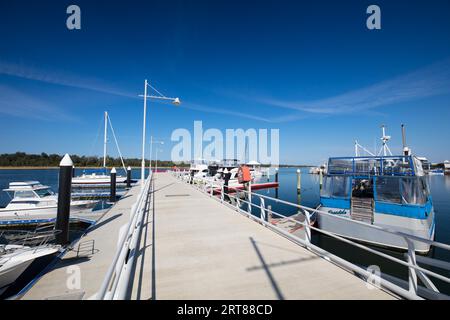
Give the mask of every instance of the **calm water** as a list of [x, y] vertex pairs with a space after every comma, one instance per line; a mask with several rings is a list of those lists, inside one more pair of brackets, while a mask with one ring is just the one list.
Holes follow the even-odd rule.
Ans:
[[[7, 188], [10, 182], [31, 181], [38, 181], [45, 185], [50, 186], [56, 193], [58, 190], [58, 179], [59, 169], [31, 169], [29, 170], [0, 170], [0, 190]], [[10, 200], [10, 199], [6, 192], [1, 191], [0, 194], [0, 207], [6, 206]], [[140, 179], [140, 169], [132, 169], [132, 179]], [[76, 175], [81, 175], [83, 171], [82, 169], [76, 169], [75, 172]], [[122, 170], [118, 170], [118, 175], [127, 175]], [[94, 170], [87, 169], [86, 174], [91, 172]]]
[[[277, 195], [275, 190], [260, 190], [259, 193], [291, 202], [314, 208], [319, 204], [319, 175], [309, 175], [307, 168], [301, 169], [302, 190], [301, 195], [297, 195], [296, 186], [297, 181], [296, 174], [297, 168], [280, 168], [279, 177], [280, 186]], [[361, 250], [328, 237], [314, 234], [313, 242], [323, 248], [341, 257], [364, 267], [371, 265], [378, 265], [383, 273], [397, 276], [407, 279], [407, 269]], [[429, 176], [429, 180], [436, 214], [436, 241], [450, 244], [450, 176]], [[51, 186], [54, 190], [58, 191], [58, 170], [53, 168], [48, 170], [0, 170], [0, 189], [6, 188], [11, 181], [37, 180], [44, 184]], [[266, 201], [266, 206], [271, 205], [273, 210], [285, 215], [293, 215], [298, 211], [293, 207], [270, 201]], [[439, 249], [435, 249], [430, 252], [429, 256], [450, 262], [450, 253]], [[8, 203], [9, 199], [5, 192], [0, 193], [0, 206], [4, 206]], [[438, 282], [434, 282], [443, 292], [450, 293], [450, 287]], [[382, 251], [403, 259], [403, 254], [393, 251], [378, 249]], [[133, 169], [132, 178], [137, 180], [140, 176], [140, 169]], [[76, 175], [80, 174], [82, 170], [77, 168]], [[273, 174], [269, 181], [275, 180]], [[262, 183], [268, 179], [261, 179]], [[259, 201], [254, 199], [255, 204]], [[118, 174], [123, 174], [120, 170]], [[441, 274], [441, 270], [436, 270]]]

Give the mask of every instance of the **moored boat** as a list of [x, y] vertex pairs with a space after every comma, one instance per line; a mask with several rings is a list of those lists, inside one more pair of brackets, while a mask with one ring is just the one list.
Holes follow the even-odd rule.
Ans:
[[[52, 191], [50, 187], [43, 185], [37, 181], [29, 181], [25, 182], [10, 182], [9, 188], [2, 190], [10, 194], [11, 200], [6, 207], [0, 209], [0, 224], [27, 224], [31, 223], [35, 224], [50, 222], [56, 220], [58, 198], [56, 194]], [[71, 218], [80, 218], [86, 220], [96, 220], [97, 213], [91, 210], [99, 202], [95, 200], [72, 200], [70, 208], [71, 212]]]
[[[117, 148], [119, 153], [123, 168], [124, 172], [127, 172], [118, 144], [108, 113], [105, 110], [104, 117], [104, 137], [103, 160], [103, 164], [102, 173], [98, 174], [94, 172], [89, 174], [85, 172], [81, 175], [72, 178], [72, 185], [77, 187], [84, 186], [89, 186], [106, 185], [110, 184], [111, 179], [107, 172], [106, 168], [107, 152], [107, 144], [108, 140], [107, 136], [108, 132], [108, 123], [110, 125]], [[124, 176], [116, 175], [116, 183], [126, 183], [128, 177]]]
[[[321, 192], [319, 209], [330, 214], [318, 214], [318, 221], [321, 229], [352, 239], [386, 247], [401, 249], [408, 249], [408, 243], [404, 237], [379, 230], [370, 226], [378, 226], [428, 240], [434, 240], [435, 218], [432, 200], [428, 183], [420, 162], [416, 157], [408, 155], [396, 156], [344, 157], [329, 159], [327, 176], [325, 176]], [[424, 242], [414, 240], [412, 242], [416, 251], [425, 253], [429, 251], [430, 245]], [[353, 220], [364, 223], [354, 223]]]

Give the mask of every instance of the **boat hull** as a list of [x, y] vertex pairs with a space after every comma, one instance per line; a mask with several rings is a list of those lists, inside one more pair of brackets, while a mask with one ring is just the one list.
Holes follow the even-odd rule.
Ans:
[[[110, 176], [96, 176], [92, 177], [78, 177], [72, 178], [72, 185], [106, 185], [110, 184], [111, 180]], [[116, 179], [116, 183], [126, 183], [127, 181], [127, 177], [121, 176], [117, 176]]]
[[[318, 220], [319, 228], [343, 237], [378, 246], [402, 250], [408, 250], [408, 244], [403, 237], [392, 234], [373, 228], [369, 225], [352, 222], [349, 210], [326, 207], [318, 207], [322, 211], [332, 213], [332, 215], [318, 214]], [[386, 214], [374, 213], [374, 221], [372, 225], [413, 235], [422, 238], [430, 240], [434, 240], [434, 211], [425, 219], [416, 219]], [[416, 252], [423, 253], [427, 253], [430, 249], [430, 245], [420, 241], [413, 241]]]
[[[52, 222], [56, 219], [57, 213], [57, 206], [50, 206], [46, 207], [42, 207], [18, 210], [10, 209], [0, 209], [0, 225], [27, 224], [35, 224]], [[71, 205], [71, 211], [70, 218], [75, 219], [94, 221], [98, 220], [100, 218], [101, 212], [93, 211], [92, 209], [99, 201], [75, 201], [76, 204]]]

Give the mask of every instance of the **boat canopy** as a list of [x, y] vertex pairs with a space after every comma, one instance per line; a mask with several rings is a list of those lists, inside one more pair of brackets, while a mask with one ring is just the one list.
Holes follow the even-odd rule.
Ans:
[[[373, 177], [373, 192], [375, 201], [392, 203], [396, 204], [413, 205], [422, 205], [426, 203], [430, 194], [430, 190], [425, 177], [389, 177]], [[321, 197], [332, 198], [350, 199], [352, 190], [352, 178], [348, 176], [325, 176], [321, 193]]]
[[221, 163], [221, 167], [228, 167], [226, 168], [235, 167], [239, 167], [239, 160], [237, 159], [224, 159]]
[[26, 190], [31, 190], [48, 189], [51, 187], [43, 185], [38, 181], [25, 181], [23, 182], [13, 182], [9, 183], [9, 188], [3, 190], [3, 191], [10, 192]]
[[328, 174], [333, 175], [371, 176], [423, 176], [424, 174], [421, 162], [415, 156], [372, 156], [370, 157], [340, 157], [330, 158], [328, 164]]

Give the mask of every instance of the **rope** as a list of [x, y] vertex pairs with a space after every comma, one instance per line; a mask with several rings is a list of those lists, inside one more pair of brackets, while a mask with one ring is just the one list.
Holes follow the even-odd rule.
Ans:
[[123, 159], [118, 143], [113, 127], [110, 118], [108, 114], [108, 121], [113, 135], [118, 152], [121, 160], [122, 166], [126, 175], [127, 172]]

